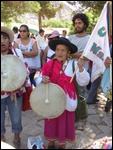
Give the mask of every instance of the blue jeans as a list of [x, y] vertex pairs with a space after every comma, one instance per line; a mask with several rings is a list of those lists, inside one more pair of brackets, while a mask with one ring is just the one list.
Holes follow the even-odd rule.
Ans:
[[7, 98], [1, 99], [1, 136], [2, 136], [4, 135], [6, 131], [5, 124], [5, 116], [6, 106], [7, 106], [9, 114], [11, 120], [12, 128], [12, 132], [15, 133], [20, 133], [22, 130], [21, 116], [22, 108], [22, 102], [23, 96], [21, 95], [22, 96], [18, 96], [17, 99], [17, 103], [16, 103], [12, 100], [11, 99], [9, 95]]
[[100, 85], [101, 81], [101, 76], [96, 79], [91, 83], [91, 87], [86, 101], [88, 103], [94, 103], [97, 98], [97, 91]]

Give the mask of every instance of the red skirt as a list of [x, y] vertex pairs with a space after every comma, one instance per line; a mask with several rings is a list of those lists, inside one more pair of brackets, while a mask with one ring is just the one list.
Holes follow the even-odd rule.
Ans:
[[75, 142], [75, 112], [70, 112], [66, 110], [59, 116], [59, 117], [51, 119], [45, 119], [44, 130], [44, 135], [45, 139], [50, 141], [54, 141], [58, 140], [59, 142], [59, 144], [63, 144], [67, 142], [66, 141], [73, 143]]
[[33, 89], [31, 85], [30, 87], [25, 87], [26, 91], [26, 92], [23, 93], [23, 98], [22, 111], [25, 111], [31, 109], [29, 99], [30, 101], [30, 95]]

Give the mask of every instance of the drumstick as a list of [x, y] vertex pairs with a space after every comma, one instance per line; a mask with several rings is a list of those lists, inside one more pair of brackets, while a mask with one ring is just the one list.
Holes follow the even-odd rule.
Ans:
[[45, 103], [49, 103], [48, 96], [48, 86], [50, 85], [46, 84], [46, 96]]
[[74, 72], [70, 81], [70, 83], [71, 83], [75, 75], [78, 68], [78, 66], [76, 66], [76, 68]]
[[[75, 70], [70, 81], [70, 83], [71, 83], [75, 75], [78, 68], [78, 66], [76, 66]], [[83, 52], [80, 58], [81, 59], [83, 59], [84, 61], [83, 54], [85, 52]]]

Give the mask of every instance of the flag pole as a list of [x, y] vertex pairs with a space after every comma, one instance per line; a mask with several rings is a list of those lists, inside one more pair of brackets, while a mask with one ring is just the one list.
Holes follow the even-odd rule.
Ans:
[[[109, 5], [109, 42], [110, 44], [110, 40], [112, 33], [112, 2], [111, 1], [107, 1], [107, 2]], [[112, 85], [112, 64], [110, 64], [110, 85]]]
[[[109, 27], [110, 31], [109, 34], [110, 32], [109, 36], [111, 36], [108, 38], [111, 38], [112, 32], [112, 2], [110, 1], [108, 1], [110, 5], [110, 29]], [[112, 64], [110, 64], [110, 84], [112, 87]]]
[[110, 85], [112, 85], [112, 64], [110, 64]]

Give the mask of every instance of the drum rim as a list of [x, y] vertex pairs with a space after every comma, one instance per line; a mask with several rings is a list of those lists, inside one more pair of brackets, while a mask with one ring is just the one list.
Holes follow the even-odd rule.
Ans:
[[[6, 90], [8, 91], [4, 90], [2, 91], [6, 92], [10, 92], [15, 91], [22, 87], [23, 84], [25, 83], [27, 75], [27, 69], [24, 62], [17, 56], [10, 54], [6, 55], [2, 55], [2, 57], [7, 57], [5, 58], [14, 57], [14, 59], [18, 59], [23, 65], [24, 66], [26, 67], [24, 67], [26, 71], [26, 75], [24, 79], [24, 81], [21, 85], [20, 83], [20, 86], [16, 88], [11, 90]], [[2, 60], [2, 59], [1, 58], [1, 60]], [[2, 90], [2, 89], [1, 88], [1, 90]]]
[[[34, 90], [36, 90], [36, 88], [42, 85], [47, 85], [43, 83], [39, 83], [41, 84], [38, 84], [32, 92], [30, 96], [30, 105], [32, 110], [39, 116], [43, 118], [49, 119], [53, 119], [58, 117], [65, 111], [66, 107], [66, 101], [65, 99], [65, 102], [64, 111], [63, 111], [57, 115], [53, 117], [44, 117], [44, 116], [39, 114], [35, 111], [32, 109], [31, 102], [31, 97]], [[57, 86], [62, 92], [64, 94], [66, 100], [66, 97], [65, 91], [57, 84], [50, 82], [52, 83], [47, 83], [49, 84]]]

